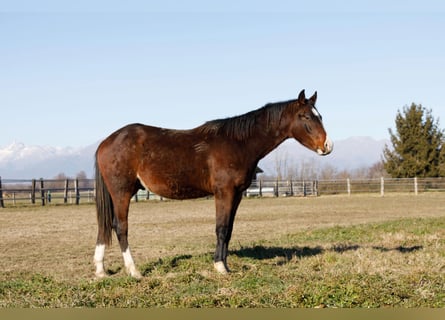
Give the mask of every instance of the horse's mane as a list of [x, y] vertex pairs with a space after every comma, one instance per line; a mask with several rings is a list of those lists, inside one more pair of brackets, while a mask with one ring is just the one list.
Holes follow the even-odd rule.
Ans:
[[260, 118], [265, 117], [266, 121], [265, 130], [274, 126], [278, 126], [284, 109], [285, 109], [291, 104], [297, 100], [289, 100], [289, 101], [273, 103], [269, 103], [258, 109], [239, 116], [209, 121], [205, 123], [196, 129], [205, 134], [216, 134], [223, 135], [238, 140], [244, 140], [252, 136]]

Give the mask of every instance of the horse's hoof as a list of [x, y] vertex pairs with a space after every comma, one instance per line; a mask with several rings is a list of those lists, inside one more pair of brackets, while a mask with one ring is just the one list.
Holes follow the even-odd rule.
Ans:
[[230, 272], [228, 268], [226, 266], [223, 261], [219, 261], [214, 263], [214, 267], [215, 269], [219, 274], [226, 275]]
[[127, 273], [132, 277], [137, 280], [141, 280], [142, 279], [142, 275], [141, 274], [136, 268], [134, 265], [131, 266], [127, 268]]
[[103, 271], [99, 271], [101, 272], [96, 272], [95, 275], [96, 279], [99, 280], [103, 279], [107, 277], [107, 274]]
[[143, 277], [139, 271], [135, 270], [134, 271], [130, 273], [131, 277], [132, 277], [137, 280], [141, 280]]

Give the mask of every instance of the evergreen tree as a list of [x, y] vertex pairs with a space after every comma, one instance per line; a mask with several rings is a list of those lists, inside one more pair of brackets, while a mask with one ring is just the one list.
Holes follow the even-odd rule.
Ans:
[[445, 143], [443, 143], [442, 146], [440, 153], [439, 160], [439, 176], [444, 177], [445, 177]]
[[384, 165], [386, 170], [391, 176], [396, 178], [419, 177], [436, 177], [445, 175], [445, 149], [444, 132], [440, 129], [438, 119], [436, 122], [432, 115], [432, 111], [414, 103], [409, 107], [407, 106], [403, 108], [403, 112], [398, 111], [395, 119], [396, 133], [389, 129], [390, 138], [393, 148], [385, 146], [384, 153]]

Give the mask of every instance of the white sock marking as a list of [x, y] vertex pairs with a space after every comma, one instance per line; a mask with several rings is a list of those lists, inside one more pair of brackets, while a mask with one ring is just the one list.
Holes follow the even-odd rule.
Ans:
[[95, 273], [96, 277], [101, 278], [105, 277], [106, 275], [104, 268], [104, 264], [105, 244], [99, 244], [101, 245], [96, 245], [94, 257], [94, 262], [96, 267], [96, 271]]
[[225, 262], [219, 261], [214, 263], [214, 267], [217, 272], [223, 275], [229, 274], [228, 273], [228, 271], [224, 263]]
[[134, 261], [131, 254], [130, 249], [131, 248], [127, 247], [126, 251], [122, 252], [123, 257], [125, 266], [128, 273], [133, 277], [137, 279], [143, 278], [142, 277], [140, 273], [136, 268]]

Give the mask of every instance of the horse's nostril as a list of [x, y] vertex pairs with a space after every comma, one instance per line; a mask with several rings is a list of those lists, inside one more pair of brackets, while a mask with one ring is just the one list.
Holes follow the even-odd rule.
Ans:
[[334, 145], [333, 144], [331, 140], [327, 140], [325, 146], [327, 151], [330, 152], [331, 152]]
[[328, 154], [332, 152], [333, 148], [333, 144], [331, 140], [327, 137], [324, 145], [325, 149], [325, 154]]

